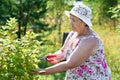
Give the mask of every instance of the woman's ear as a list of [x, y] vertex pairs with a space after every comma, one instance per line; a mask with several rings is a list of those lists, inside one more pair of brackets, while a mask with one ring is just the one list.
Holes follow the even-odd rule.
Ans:
[[87, 23], [86, 25], [85, 23], [85, 27], [88, 27]]

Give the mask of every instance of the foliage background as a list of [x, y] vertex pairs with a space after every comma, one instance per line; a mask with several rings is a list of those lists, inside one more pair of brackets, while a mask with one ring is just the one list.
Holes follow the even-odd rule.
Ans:
[[[13, 3], [17, 2], [13, 0], [6, 1], [8, 0], [1, 0], [0, 2], [2, 5], [7, 4], [9, 6], [10, 1], [13, 6], [12, 7], [16, 9], [9, 8], [8, 10], [3, 6], [0, 5], [0, 10], [3, 12], [0, 12], [0, 22], [5, 24], [0, 24], [0, 80], [52, 80], [64, 80], [65, 73], [60, 73], [49, 75], [30, 75], [28, 72], [34, 68], [39, 66], [44, 68], [45, 67], [51, 66], [51, 64], [50, 64], [45, 61], [41, 60], [41, 57], [49, 53], [52, 53], [59, 49], [62, 45], [63, 33], [65, 32], [69, 32], [71, 29], [68, 17], [65, 16], [64, 11], [66, 10], [70, 10], [73, 5], [70, 4], [72, 4], [74, 0], [55, 0], [49, 1], [51, 0], [45, 0], [45, 4], [43, 4], [47, 6], [43, 6], [38, 4], [44, 2], [44, 0], [39, 0], [36, 3], [39, 7], [37, 8], [34, 7], [35, 3], [32, 5], [33, 7], [33, 11], [29, 10], [32, 12], [36, 12], [42, 7], [43, 11], [42, 15], [40, 12], [39, 16], [35, 17], [37, 15], [31, 15], [36, 18], [29, 18], [31, 22], [31, 20], [40, 22], [48, 25], [40, 25], [42, 24], [37, 25], [37, 27], [42, 27], [44, 28], [40, 28], [40, 33], [39, 31], [34, 29], [36, 27], [35, 23], [33, 21], [33, 24], [28, 22], [27, 27], [26, 34], [23, 34], [25, 26], [20, 24], [21, 28], [21, 38], [18, 38], [18, 33], [19, 29], [18, 29], [20, 18], [12, 15], [10, 14], [14, 14], [17, 15], [16, 10], [20, 11], [19, 10], [19, 7], [15, 7]], [[120, 48], [120, 42], [119, 44], [120, 36], [120, 0], [115, 0], [113, 5], [111, 0], [100, 0], [82, 0], [93, 9], [93, 20], [92, 18], [93, 25], [93, 29], [99, 34], [105, 45], [105, 49], [107, 62], [110, 68], [111, 68], [112, 76], [112, 80], [116, 80], [120, 79], [120, 54], [119, 56]], [[23, 0], [24, 6], [28, 2], [30, 1], [28, 0]], [[26, 21], [25, 19], [21, 19], [22, 22]], [[9, 9], [13, 10], [13, 13], [10, 12]], [[3, 17], [3, 13], [5, 17], [6, 16], [7, 16], [7, 18]], [[24, 12], [26, 10], [27, 12], [27, 9], [26, 9], [22, 11]], [[8, 16], [5, 14], [9, 14], [9, 16]], [[107, 5], [110, 4], [109, 6]], [[98, 6], [100, 7], [95, 7]], [[45, 13], [44, 11], [45, 8]]]

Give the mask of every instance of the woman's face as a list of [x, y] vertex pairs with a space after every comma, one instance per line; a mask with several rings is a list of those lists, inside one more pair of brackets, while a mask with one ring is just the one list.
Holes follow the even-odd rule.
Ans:
[[70, 21], [72, 28], [72, 30], [78, 33], [78, 34], [82, 34], [85, 28], [85, 26], [86, 24], [81, 20], [75, 16], [74, 15], [70, 15]]

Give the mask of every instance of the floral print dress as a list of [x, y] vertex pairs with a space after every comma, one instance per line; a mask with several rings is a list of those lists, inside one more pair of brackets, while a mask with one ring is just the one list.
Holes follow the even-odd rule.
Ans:
[[[97, 50], [96, 54], [90, 56], [84, 63], [77, 67], [72, 69], [67, 70], [65, 80], [111, 80], [111, 73], [109, 67], [108, 67], [105, 59], [104, 48], [103, 44], [99, 37], [97, 35], [93, 35], [95, 36], [84, 37], [80, 39], [77, 42], [76, 46], [81, 45], [79, 44], [83, 42], [82, 41], [88, 38], [92, 37], [96, 37], [99, 41], [99, 46]], [[68, 47], [67, 51], [67, 55], [66, 58], [70, 58], [69, 57], [73, 50], [72, 49]]]

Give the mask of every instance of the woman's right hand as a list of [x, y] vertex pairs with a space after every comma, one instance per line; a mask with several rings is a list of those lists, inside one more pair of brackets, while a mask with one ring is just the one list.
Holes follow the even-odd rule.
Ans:
[[49, 54], [45, 56], [47, 61], [52, 64], [56, 64], [60, 62], [57, 60], [57, 56], [54, 54]]

